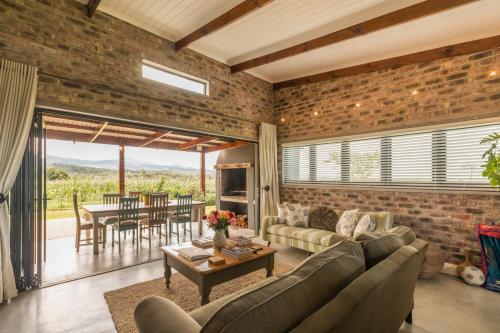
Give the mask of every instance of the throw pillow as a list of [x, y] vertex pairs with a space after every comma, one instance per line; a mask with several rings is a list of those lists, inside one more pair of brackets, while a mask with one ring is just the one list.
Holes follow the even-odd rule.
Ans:
[[371, 232], [375, 230], [376, 226], [376, 224], [374, 218], [372, 214], [364, 214], [359, 220], [353, 232], [353, 237], [355, 238], [359, 235], [365, 232]]
[[312, 211], [309, 217], [309, 227], [317, 229], [326, 230], [330, 231], [335, 232], [335, 228], [338, 221], [338, 216], [336, 212], [326, 207], [318, 207]]
[[278, 203], [277, 205], [278, 213], [278, 221], [276, 221], [280, 224], [286, 224], [289, 217], [288, 203], [286, 202], [285, 202], [281, 204]]
[[353, 232], [356, 226], [358, 209], [354, 209], [356, 210], [349, 210], [344, 212], [340, 218], [336, 226], [336, 233], [342, 236], [352, 237]]
[[288, 226], [295, 227], [308, 227], [308, 222], [309, 216], [310, 206], [306, 205], [304, 206], [300, 204], [288, 204], [288, 211], [289, 215], [287, 220], [286, 223]]

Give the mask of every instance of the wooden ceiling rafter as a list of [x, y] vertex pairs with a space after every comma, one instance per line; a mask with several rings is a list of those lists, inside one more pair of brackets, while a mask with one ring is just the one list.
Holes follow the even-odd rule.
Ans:
[[220, 145], [209, 147], [206, 148], [205, 152], [208, 153], [217, 151], [227, 149], [240, 147], [248, 144], [249, 142], [237, 140], [235, 141]]
[[101, 1], [102, 0], [89, 0], [86, 6], [86, 13], [89, 18], [91, 18], [94, 14]]
[[221, 138], [214, 136], [192, 134], [181, 131], [171, 130], [156, 131], [131, 125], [124, 125], [108, 121], [100, 122], [91, 119], [87, 120], [62, 116], [61, 117], [48, 115], [43, 117], [44, 125], [48, 139], [63, 140], [77, 142], [86, 142], [115, 145], [174, 150], [180, 150], [194, 152], [200, 152], [197, 147], [202, 146], [202, 151], [215, 151], [242, 145], [239, 141], [230, 141], [226, 138]]
[[287, 48], [232, 65], [231, 68], [231, 73], [235, 73], [274, 62], [286, 58], [304, 53], [316, 49], [382, 30], [397, 25], [435, 14], [461, 6], [479, 0], [449, 0], [445, 1], [439, 0], [428, 0], [383, 15], [328, 34]]
[[144, 147], [154, 142], [171, 133], [171, 131], [166, 132], [164, 131], [159, 131], [148, 137], [147, 137], [144, 139], [142, 144], [139, 145], [142, 147]]
[[178, 149], [181, 150], [183, 150], [200, 145], [211, 141], [217, 138], [213, 137], [214, 136], [204, 136], [184, 143], [178, 145]]
[[90, 141], [90, 143], [93, 143], [102, 133], [108, 124], [107, 120], [106, 122], [104, 122], [98, 131], [95, 135]]
[[490, 37], [481, 39], [437, 48], [372, 62], [349, 67], [311, 75], [279, 82], [273, 84], [273, 89], [277, 90], [285, 88], [324, 81], [333, 79], [395, 68], [401, 67], [407, 65], [431, 62], [431, 61], [485, 51], [500, 47], [500, 35]]
[[218, 17], [182, 38], [175, 43], [175, 50], [179, 51], [186, 47], [190, 44], [201, 38], [226, 26], [265, 5], [273, 1], [274, 0], [246, 0], [244, 1]]

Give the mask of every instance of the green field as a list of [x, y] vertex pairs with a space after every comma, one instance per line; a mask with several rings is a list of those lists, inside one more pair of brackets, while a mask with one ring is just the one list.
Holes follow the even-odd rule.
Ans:
[[[101, 203], [103, 193], [118, 193], [118, 177], [117, 172], [112, 170], [70, 165], [57, 165], [48, 167], [47, 172], [47, 218], [50, 219], [70, 217], [74, 216], [72, 209], [72, 193], [78, 193], [79, 204]], [[215, 202], [215, 176], [206, 174], [206, 198], [200, 191], [199, 175], [192, 173], [176, 173], [168, 171], [127, 171], [125, 180], [126, 186], [126, 194], [130, 191], [153, 192], [168, 192], [171, 198], [186, 194], [192, 194], [195, 200], [205, 200], [208, 206], [213, 206]]]

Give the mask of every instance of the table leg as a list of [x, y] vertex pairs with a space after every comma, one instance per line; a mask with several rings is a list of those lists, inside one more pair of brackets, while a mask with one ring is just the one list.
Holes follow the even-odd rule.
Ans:
[[167, 256], [168, 255], [164, 254], [164, 260], [163, 258], [164, 268], [164, 276], [167, 289], [170, 285], [171, 271], [171, 267], [168, 263], [167, 260]]
[[212, 287], [204, 284], [203, 284], [199, 287], [199, 291], [201, 296], [201, 304], [202, 306], [208, 304], [210, 300], [209, 299]]
[[270, 255], [269, 254], [268, 259], [269, 257], [268, 262], [266, 269], [266, 276], [267, 278], [272, 276], [273, 275], [274, 263], [274, 255]]
[[198, 230], [199, 236], [202, 236], [203, 229], [203, 225], [202, 218], [204, 214], [205, 206], [203, 205], [201, 206], [200, 207], [198, 213]]
[[98, 242], [99, 237], [98, 236], [98, 225], [99, 221], [98, 217], [93, 217], [93, 254], [96, 255], [99, 253]]

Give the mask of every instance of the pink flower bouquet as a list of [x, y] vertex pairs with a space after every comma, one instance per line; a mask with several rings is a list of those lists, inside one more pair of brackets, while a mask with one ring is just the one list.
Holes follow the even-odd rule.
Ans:
[[218, 211], [214, 210], [207, 216], [203, 216], [203, 219], [207, 221], [209, 227], [214, 230], [228, 230], [228, 226], [236, 222], [236, 217], [234, 213], [229, 211], [223, 211], [225, 210]]

